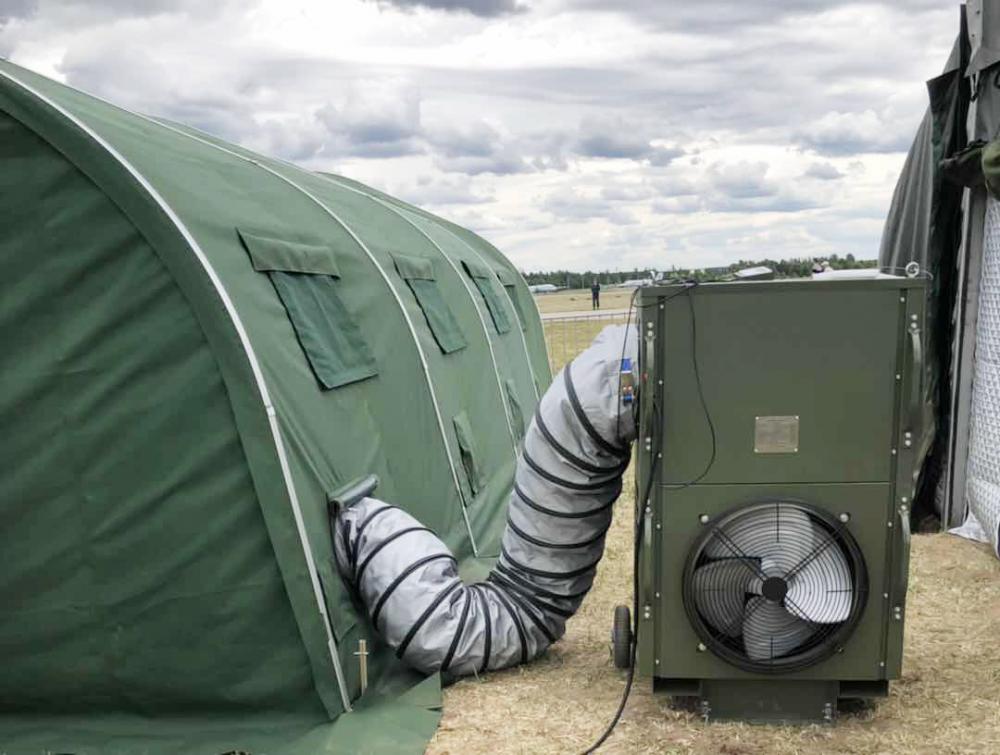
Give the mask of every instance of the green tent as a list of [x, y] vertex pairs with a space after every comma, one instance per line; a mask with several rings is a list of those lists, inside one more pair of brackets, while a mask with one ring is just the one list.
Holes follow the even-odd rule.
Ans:
[[[326, 505], [330, 494], [363, 474], [379, 475], [378, 496], [406, 509], [446, 540], [470, 576], [480, 574], [498, 552], [519, 438], [550, 378], [541, 325], [524, 280], [494, 247], [470, 232], [344, 178], [311, 173], [179, 125], [136, 115], [0, 60], [0, 336], [2, 343], [0, 522], [0, 752], [250, 752], [291, 753], [421, 751], [439, 721], [440, 684], [403, 669], [377, 640], [333, 566]], [[361, 695], [358, 647], [363, 638], [371, 649], [368, 690]]]

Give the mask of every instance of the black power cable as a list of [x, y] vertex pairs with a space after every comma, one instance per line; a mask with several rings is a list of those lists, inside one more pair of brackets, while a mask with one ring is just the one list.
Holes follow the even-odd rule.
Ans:
[[[610, 737], [621, 718], [628, 700], [634, 682], [637, 646], [636, 641], [638, 626], [638, 611], [640, 548], [644, 532], [645, 521], [644, 502], [650, 494], [655, 476], [655, 461], [651, 467], [645, 488], [644, 495], [636, 500], [635, 536], [633, 554], [633, 591], [632, 634], [630, 645], [629, 663], [624, 690], [617, 709], [611, 721], [599, 738], [585, 751], [584, 755], [591, 755]], [[658, 442], [653, 445], [653, 459], [655, 460], [659, 446]], [[655, 417], [656, 407], [654, 402], [653, 415]], [[658, 432], [655, 437], [659, 439], [662, 434]]]
[[695, 311], [690, 291], [693, 286], [689, 286], [685, 290], [688, 294], [691, 328], [691, 349], [692, 365], [700, 404], [710, 433], [711, 445], [711, 451], [709, 459], [703, 471], [696, 477], [682, 484], [665, 486], [669, 489], [677, 491], [683, 490], [696, 484], [706, 477], [714, 464], [717, 456], [717, 435], [715, 426], [705, 398], [697, 354], [697, 333]]
[[[632, 633], [626, 683], [617, 709], [611, 721], [599, 738], [583, 754], [591, 755], [610, 737], [620, 720], [626, 706], [634, 681], [636, 660], [638, 624], [639, 572], [642, 540], [644, 535], [646, 503], [652, 490], [663, 431], [661, 427], [655, 427], [651, 449], [651, 461], [649, 473], [642, 496], [636, 498], [636, 514], [633, 559]], [[684, 288], [665, 299], [664, 303], [682, 294], [687, 293], [691, 323], [691, 359], [700, 403], [710, 432], [711, 442], [711, 453], [705, 468], [698, 476], [682, 484], [669, 486], [670, 490], [683, 490], [696, 484], [706, 477], [715, 462], [717, 454], [717, 433], [704, 394], [697, 356], [697, 332], [694, 306], [690, 291], [699, 284], [694, 281], [684, 283]], [[658, 418], [657, 406], [654, 401], [650, 415], [654, 421]], [[628, 328], [627, 323], [622, 352], [623, 359], [627, 343]], [[629, 311], [629, 324], [631, 320], [631, 311], [637, 292], [632, 295]], [[636, 484], [636, 493], [641, 492]], [[619, 372], [619, 395], [620, 391], [620, 376]], [[619, 402], [619, 419], [621, 407]]]

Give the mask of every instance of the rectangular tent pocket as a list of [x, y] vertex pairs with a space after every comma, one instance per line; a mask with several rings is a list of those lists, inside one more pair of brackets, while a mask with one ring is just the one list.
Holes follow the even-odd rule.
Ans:
[[459, 447], [462, 464], [473, 499], [483, 487], [484, 483], [478, 450], [466, 412], [462, 411], [452, 419]]
[[476, 263], [463, 260], [463, 265], [477, 287], [487, 306], [497, 332], [502, 334], [510, 331], [510, 324], [502, 303], [493, 284], [494, 275], [492, 271]]
[[289, 318], [298, 341], [315, 376], [323, 389], [328, 390], [377, 375], [376, 363], [358, 325], [343, 302], [338, 292], [340, 274], [333, 249], [325, 246], [288, 241], [239, 230], [239, 234], [250, 256], [254, 269], [268, 275]]
[[517, 288], [515, 275], [506, 269], [497, 270], [497, 275], [501, 282], [514, 308], [522, 330], [526, 330], [526, 319]]
[[423, 313], [434, 338], [443, 353], [451, 353], [466, 347], [466, 342], [456, 319], [442, 296], [437, 284], [432, 261], [424, 258], [398, 254], [394, 254], [393, 258], [398, 273], [407, 283]]
[[517, 397], [515, 383], [510, 379], [505, 379], [504, 384], [512, 419], [513, 427], [519, 440], [523, 438], [525, 430], [524, 418], [522, 408]]

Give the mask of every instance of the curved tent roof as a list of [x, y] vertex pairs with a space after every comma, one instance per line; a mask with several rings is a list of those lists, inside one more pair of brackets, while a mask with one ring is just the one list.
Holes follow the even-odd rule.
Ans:
[[[10, 572], [0, 579], [5, 618], [0, 628], [0, 739], [46, 749], [101, 747], [111, 741], [173, 746], [313, 752], [377, 748], [380, 740], [419, 749], [436, 724], [436, 678], [420, 683], [386, 656], [333, 569], [326, 505], [330, 493], [364, 473], [381, 477], [378, 495], [407, 509], [451, 545], [468, 571], [497, 554], [518, 443], [539, 395], [550, 379], [540, 321], [524, 280], [497, 250], [475, 234], [352, 181], [269, 159], [187, 127], [134, 114], [0, 60], [0, 257], [5, 267], [0, 332], [5, 344], [0, 416], [5, 416], [4, 476], [0, 535]], [[375, 648], [370, 691], [361, 698], [356, 649], [361, 638]]]

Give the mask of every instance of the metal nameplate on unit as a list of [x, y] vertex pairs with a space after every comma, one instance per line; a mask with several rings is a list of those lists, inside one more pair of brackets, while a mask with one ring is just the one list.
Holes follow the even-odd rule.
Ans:
[[787, 453], [797, 453], [799, 449], [799, 416], [785, 415], [787, 416], [755, 416], [754, 452], [762, 454]]

